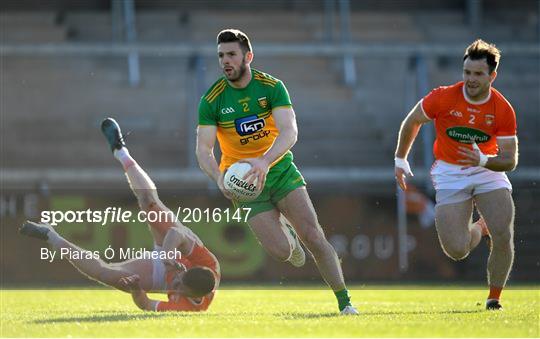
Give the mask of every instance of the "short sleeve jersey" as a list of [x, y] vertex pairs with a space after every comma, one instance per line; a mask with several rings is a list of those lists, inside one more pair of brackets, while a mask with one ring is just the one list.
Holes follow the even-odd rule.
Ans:
[[[168, 301], [166, 302], [159, 301], [156, 307], [156, 311], [206, 311], [214, 298], [215, 290], [203, 297], [197, 302], [190, 298], [182, 296], [178, 297], [172, 292], [168, 292]], [[176, 261], [182, 264], [188, 269], [195, 267], [207, 267], [211, 269], [216, 279], [216, 286], [218, 286], [220, 279], [220, 268], [219, 263], [214, 255], [204, 246], [197, 244], [196, 243], [190, 255], [184, 256]], [[168, 286], [172, 285], [172, 281], [174, 277], [174, 273], [168, 272], [165, 277]]]
[[433, 150], [435, 159], [459, 165], [458, 159], [462, 159], [458, 152], [459, 146], [465, 144], [472, 145], [473, 141], [477, 143], [482, 152], [487, 155], [496, 155], [498, 151], [497, 138], [515, 138], [517, 131], [516, 118], [514, 110], [510, 104], [499, 91], [492, 87], [488, 97], [481, 102], [472, 102], [466, 97], [463, 81], [453, 85], [436, 88], [421, 100], [421, 106], [424, 113], [428, 118], [434, 120], [436, 132], [436, 138]]
[[200, 101], [199, 108], [199, 125], [212, 125], [217, 126], [217, 136], [222, 154], [220, 169], [223, 171], [238, 160], [247, 158], [258, 157], [264, 154], [272, 145], [279, 133], [272, 115], [272, 110], [278, 107], [288, 106], [292, 105], [287, 89], [281, 81], [268, 74], [252, 69], [252, 79], [245, 88], [239, 89], [232, 87], [223, 76], [217, 82], [213, 84]]

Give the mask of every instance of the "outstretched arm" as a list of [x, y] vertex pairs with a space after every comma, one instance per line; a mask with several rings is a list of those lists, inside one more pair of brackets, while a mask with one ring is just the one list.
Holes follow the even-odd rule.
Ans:
[[396, 165], [395, 168], [395, 175], [399, 185], [404, 191], [406, 189], [405, 175], [412, 175], [412, 174], [407, 161], [407, 157], [414, 141], [422, 125], [430, 120], [424, 113], [421, 106], [421, 100], [415, 106], [409, 113], [402, 123], [399, 131], [398, 142], [396, 149], [395, 156]]
[[129, 290], [132, 296], [134, 303], [142, 310], [155, 311], [158, 303], [158, 301], [154, 300], [148, 298], [146, 292], [142, 290], [139, 284], [140, 277], [137, 275], [132, 275], [120, 279], [118, 284], [124, 287], [124, 289]]
[[131, 293], [132, 297], [132, 299], [137, 306], [142, 310], [151, 311], [156, 311], [157, 305], [160, 301], [149, 299], [147, 296], [146, 292], [145, 292], [141, 289], [137, 290], [133, 290]]

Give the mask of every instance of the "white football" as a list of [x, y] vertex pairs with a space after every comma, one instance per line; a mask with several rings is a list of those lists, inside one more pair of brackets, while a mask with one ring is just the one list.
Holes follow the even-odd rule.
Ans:
[[243, 179], [244, 175], [251, 169], [251, 165], [248, 163], [244, 163], [236, 162], [228, 168], [224, 176], [224, 186], [227, 191], [233, 196], [234, 200], [242, 202], [246, 202], [251, 201], [257, 198], [261, 192], [259, 189], [257, 179], [255, 180], [253, 184], [249, 184], [248, 182]]

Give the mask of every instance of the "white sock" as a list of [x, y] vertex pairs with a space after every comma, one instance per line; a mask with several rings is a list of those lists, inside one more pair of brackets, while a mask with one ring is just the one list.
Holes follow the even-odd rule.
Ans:
[[289, 261], [292, 256], [295, 249], [296, 249], [297, 243], [289, 228], [285, 225], [290, 223], [289, 222], [282, 214], [280, 217], [280, 226], [286, 237], [290, 247], [290, 253], [289, 258], [284, 261]]
[[116, 159], [121, 163], [124, 168], [125, 169], [131, 166], [136, 163], [132, 157], [131, 157], [129, 152], [127, 148], [126, 147], [122, 147], [122, 148], [115, 150], [114, 150], [113, 154]]
[[130, 155], [128, 149], [125, 147], [123, 147], [119, 149], [115, 149], [113, 153], [114, 157], [120, 161], [121, 162], [127, 158], [129, 157], [130, 159]]

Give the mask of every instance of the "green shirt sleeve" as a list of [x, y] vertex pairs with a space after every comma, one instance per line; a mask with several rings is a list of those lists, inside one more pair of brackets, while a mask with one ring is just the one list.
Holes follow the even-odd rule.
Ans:
[[202, 97], [200, 101], [198, 110], [199, 116], [199, 125], [217, 125], [218, 119], [217, 121], [217, 116], [209, 103]]
[[273, 95], [271, 99], [271, 107], [290, 106], [292, 105], [289, 94], [285, 86], [282, 81], [278, 81], [275, 86], [274, 88]]

